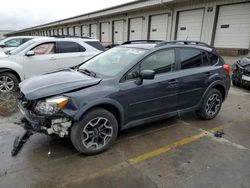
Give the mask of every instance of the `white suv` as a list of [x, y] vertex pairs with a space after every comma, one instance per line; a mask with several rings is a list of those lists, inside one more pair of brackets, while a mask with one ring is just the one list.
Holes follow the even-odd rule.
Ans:
[[18, 89], [18, 84], [23, 80], [29, 78], [33, 76], [51, 72], [58, 70], [75, 66], [100, 53], [105, 50], [98, 40], [90, 38], [81, 38], [47, 37], [39, 37], [31, 40], [27, 42], [15, 49], [0, 56], [0, 92], [14, 91]]
[[37, 38], [37, 36], [17, 36], [15, 37], [9, 37], [4, 39], [0, 41], [0, 52], [9, 51], [14, 49], [28, 41], [34, 38]]

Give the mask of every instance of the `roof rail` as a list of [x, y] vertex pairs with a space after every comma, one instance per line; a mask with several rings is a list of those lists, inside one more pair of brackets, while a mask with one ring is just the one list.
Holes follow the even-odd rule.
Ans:
[[122, 45], [130, 44], [137, 43], [160, 43], [165, 41], [159, 40], [134, 40], [132, 41], [128, 41], [123, 43]]
[[92, 39], [94, 38], [88, 37], [75, 36], [67, 35], [53, 35], [50, 37], [63, 38], [79, 38], [88, 39]]
[[192, 45], [197, 45], [211, 48], [215, 48], [211, 46], [206, 43], [197, 41], [180, 40], [174, 40], [176, 41], [164, 41], [156, 45], [156, 47], [160, 47], [166, 45], [173, 45], [177, 44]]

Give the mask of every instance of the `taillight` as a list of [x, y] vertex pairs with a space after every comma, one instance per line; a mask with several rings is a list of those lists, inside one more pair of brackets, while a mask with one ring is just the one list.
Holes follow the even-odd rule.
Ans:
[[231, 65], [226, 64], [224, 64], [223, 67], [226, 72], [230, 73], [230, 69], [231, 71], [230, 66]]

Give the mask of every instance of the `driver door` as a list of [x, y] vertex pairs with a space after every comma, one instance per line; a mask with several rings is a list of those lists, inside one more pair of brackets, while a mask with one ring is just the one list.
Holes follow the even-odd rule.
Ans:
[[[121, 96], [123, 105], [127, 107], [127, 117], [125, 118], [128, 122], [151, 117], [168, 113], [176, 111], [177, 107], [178, 87], [178, 83], [179, 75], [177, 71], [176, 72], [177, 67], [175, 59], [175, 49], [167, 49], [165, 50], [157, 51], [143, 60], [140, 64], [135, 67], [126, 74], [124, 82], [120, 84], [121, 92], [124, 97]], [[156, 74], [154, 80], [143, 80], [143, 83], [141, 85], [137, 85], [135, 81], [138, 77], [140, 70], [154, 70]]]
[[24, 66], [25, 78], [29, 78], [33, 76], [51, 72], [55, 70], [56, 64], [55, 43], [53, 42], [46, 42], [48, 43], [44, 43], [40, 44], [32, 49], [30, 50], [34, 51], [34, 55], [30, 56], [27, 56], [27, 54], [24, 58]]

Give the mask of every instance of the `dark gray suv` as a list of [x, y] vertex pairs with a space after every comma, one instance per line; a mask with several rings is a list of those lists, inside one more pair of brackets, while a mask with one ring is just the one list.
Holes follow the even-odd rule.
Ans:
[[19, 107], [24, 116], [25, 128], [33, 132], [37, 132], [64, 137], [70, 137], [73, 144], [79, 152], [89, 155], [97, 154], [109, 148], [114, 142], [119, 131], [128, 128], [177, 115], [184, 112], [195, 111], [200, 118], [207, 120], [214, 118], [218, 113], [230, 87], [230, 79], [229, 74], [230, 68], [216, 52], [214, 48], [204, 43], [189, 41], [175, 41], [169, 42], [161, 41], [131, 41], [111, 49], [73, 68], [35, 77], [24, 81], [20, 84], [21, 94], [19, 101]]

